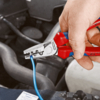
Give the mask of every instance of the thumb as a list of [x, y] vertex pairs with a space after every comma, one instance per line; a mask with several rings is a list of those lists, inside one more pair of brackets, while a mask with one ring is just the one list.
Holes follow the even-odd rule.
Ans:
[[85, 49], [85, 41], [86, 33], [88, 26], [88, 22], [87, 25], [83, 23], [85, 22], [81, 20], [81, 23], [80, 21], [78, 22], [73, 21], [76, 23], [71, 23], [71, 25], [69, 25], [69, 42], [71, 46], [74, 53], [74, 58], [77, 59], [81, 59], [83, 57]]

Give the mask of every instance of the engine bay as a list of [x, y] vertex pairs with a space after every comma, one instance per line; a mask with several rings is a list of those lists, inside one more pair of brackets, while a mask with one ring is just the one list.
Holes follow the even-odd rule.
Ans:
[[[27, 2], [30, 2], [30, 1], [26, 0], [28, 1], [21, 0], [19, 3], [19, 1], [15, 1], [9, 0], [10, 1], [3, 0], [1, 1], [1, 5], [0, 12], [1, 10], [0, 21], [1, 26], [0, 31], [1, 31], [0, 34], [1, 39], [0, 40], [2, 45], [2, 42], [5, 46], [9, 46], [6, 48], [9, 53], [9, 56], [12, 55], [11, 59], [9, 57], [9, 60], [10, 61], [6, 62], [11, 64], [12, 60], [11, 62], [10, 60], [14, 59], [14, 55], [15, 55], [18, 57], [15, 57], [18, 62], [19, 65], [24, 67], [30, 71], [32, 70], [32, 68], [30, 60], [26, 60], [24, 59], [23, 50], [27, 49], [27, 48], [43, 42], [46, 41], [47, 38], [52, 38], [52, 36], [47, 36], [53, 34], [49, 34], [55, 26], [59, 29], [55, 29], [53, 30], [58, 31], [60, 30], [59, 25], [56, 25], [57, 22], [63, 8], [63, 4], [62, 6], [57, 6], [57, 8], [55, 8], [50, 16], [52, 16], [52, 20], [51, 21], [47, 21], [41, 20], [37, 16], [37, 18], [30, 16], [30, 13], [28, 13], [28, 7], [32, 7], [30, 6], [27, 7]], [[36, 66], [37, 74], [44, 76], [44, 78], [47, 78], [47, 80], [51, 81], [51, 82], [54, 87], [54, 85], [56, 86], [62, 76], [63, 76], [64, 64], [63, 66], [64, 61], [61, 59], [57, 57], [47, 57], [49, 58], [38, 59], [35, 60]], [[9, 88], [13, 88], [18, 87], [20, 90], [20, 87], [28, 89], [26, 88], [30, 87], [28, 88], [33, 88], [32, 82], [27, 84], [22, 81], [22, 83], [19, 82], [22, 80], [22, 79], [16, 79], [18, 76], [16, 78], [12, 75], [14, 74], [7, 75], [11, 72], [6, 71], [3, 66], [4, 66], [4, 63], [2, 63], [2, 57], [1, 60], [1, 70], [2, 74], [1, 75], [1, 79], [0, 84], [4, 86]], [[44, 89], [46, 88], [40, 87], [40, 89]], [[13, 56], [12, 51], [15, 53]], [[55, 2], [56, 5], [58, 5], [58, 3]], [[6, 52], [3, 54], [7, 53], [5, 50], [2, 50]], [[11, 68], [11, 69], [13, 72], [15, 71]], [[58, 75], [61, 77], [59, 78], [58, 79]], [[43, 18], [40, 15], [41, 19]], [[26, 74], [25, 72], [22, 74]], [[59, 74], [61, 73], [61, 75], [60, 76]], [[52, 9], [54, 7], [53, 5]], [[34, 11], [33, 9], [32, 13]], [[3, 78], [5, 80], [2, 80]], [[6, 56], [7, 57], [8, 53]], [[28, 79], [28, 74], [27, 77]], [[48, 61], [46, 60], [48, 59]], [[16, 62], [15, 60], [14, 62]], [[19, 71], [18, 73], [20, 73]], [[52, 72], [52, 76], [51, 74]], [[54, 88], [53, 86], [52, 88]], [[10, 9], [7, 9], [8, 8]], [[46, 12], [45, 13], [46, 15]], [[23, 79], [24, 80], [24, 77]], [[39, 83], [40, 85], [40, 82]], [[30, 84], [32, 85], [29, 85]], [[30, 86], [27, 86], [28, 85]]]
[[[37, 44], [45, 42], [50, 40], [54, 37], [56, 33], [60, 31], [60, 27], [58, 21], [60, 15], [66, 2], [66, 0], [54, 0], [56, 1], [50, 0], [46, 1], [46, 0], [41, 1], [37, 0], [0, 0], [0, 51], [0, 86], [9, 89], [14, 89], [19, 91], [19, 94], [21, 91], [19, 90], [23, 89], [27, 89], [27, 91], [34, 92], [34, 89], [32, 77], [32, 65], [30, 60], [25, 60], [23, 53], [24, 50], [28, 48]], [[36, 74], [37, 86], [39, 90], [41, 90], [42, 95], [43, 95], [47, 92], [47, 96], [49, 93], [54, 94], [55, 93], [58, 97], [58, 94], [65, 93], [65, 91], [70, 92], [74, 92], [75, 94], [75, 91], [80, 89], [81, 90], [83, 88], [73, 89], [76, 85], [74, 85], [74, 79], [71, 75], [72, 75], [73, 70], [72, 72], [71, 66], [69, 69], [68, 67], [70, 64], [74, 59], [73, 57], [70, 57], [66, 59], [61, 59], [60, 57], [56, 56], [50, 56], [52, 57], [47, 57], [35, 59], [36, 70]], [[62, 99], [61, 98], [53, 99], [45, 99], [48, 100], [66, 100], [70, 97], [73, 98], [73, 95], [71, 94], [66, 94]], [[92, 93], [93, 92], [88, 92], [84, 90], [84, 92], [93, 94]], [[75, 81], [77, 85], [77, 78]], [[68, 74], [66, 71], [68, 68]], [[68, 75], [69, 71], [71, 74]], [[68, 98], [66, 99], [65, 99], [67, 95]], [[73, 79], [73, 80], [70, 80], [70, 78]], [[46, 91], [46, 90], [50, 90], [50, 91]], [[76, 73], [78, 73], [77, 70]], [[93, 93], [95, 95], [94, 91]], [[81, 82], [80, 85], [81, 87]], [[58, 91], [60, 92], [55, 92]]]

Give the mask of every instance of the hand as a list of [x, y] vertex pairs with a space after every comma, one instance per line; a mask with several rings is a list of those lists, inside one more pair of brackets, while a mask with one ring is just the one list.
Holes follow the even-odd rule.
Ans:
[[[81, 64], [83, 58], [86, 59], [88, 59], [89, 62], [90, 60], [86, 57], [84, 58], [83, 56], [85, 49], [86, 36], [86, 32], [89, 26], [90, 27], [93, 23], [93, 22], [99, 18], [100, 16], [100, 0], [68, 0], [61, 15], [59, 19], [60, 27], [61, 27], [61, 31], [64, 32], [68, 31], [69, 33], [69, 42], [71, 46], [74, 53], [74, 58]], [[92, 65], [88, 62], [87, 63], [89, 64], [88, 69], [92, 68], [94, 66]], [[92, 57], [91, 58], [92, 60]], [[80, 59], [82, 60], [79, 60]]]
[[[94, 28], [88, 31], [87, 32], [86, 34], [87, 36], [85, 40], [85, 43], [87, 47], [92, 47], [92, 44], [94, 44], [98, 46], [100, 46], [100, 33], [98, 29], [96, 28]], [[86, 57], [88, 56], [84, 56], [80, 59], [76, 61], [80, 64], [80, 65], [86, 69], [90, 70], [91, 69], [93, 68], [93, 64], [92, 61], [95, 61], [100, 63], [100, 56], [90, 56]], [[98, 26], [99, 27], [100, 29], [100, 26]], [[84, 64], [84, 62], [85, 62], [85, 63]]]

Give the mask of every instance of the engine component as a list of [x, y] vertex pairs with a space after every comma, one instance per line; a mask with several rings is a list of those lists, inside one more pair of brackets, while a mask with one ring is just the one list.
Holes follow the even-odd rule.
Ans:
[[37, 0], [26, 0], [29, 10], [30, 16], [35, 18], [47, 21], [51, 21], [53, 16], [53, 12], [54, 8], [62, 6], [64, 6], [67, 0], [47, 0], [49, 1], [45, 0], [41, 0], [43, 1]]
[[[37, 28], [31, 27], [25, 27], [22, 29], [22, 33], [26, 36], [30, 38], [38, 41], [42, 41], [43, 36], [41, 30], [40, 32]], [[15, 44], [16, 46], [16, 48], [15, 49], [20, 52], [21, 52], [25, 49], [34, 45], [35, 44], [28, 42], [30, 41], [25, 41], [25, 39], [20, 37], [18, 37]], [[14, 48], [14, 47], [13, 46], [13, 48]], [[20, 48], [20, 49], [19, 50], [19, 48]]]
[[22, 33], [26, 36], [33, 39], [40, 40], [41, 41], [43, 35], [42, 35], [41, 31], [36, 28], [32, 27], [25, 27], [22, 29]]
[[86, 95], [83, 91], [79, 90], [73, 95], [73, 98], [77, 98], [76, 99], [80, 98], [81, 100], [84, 99], [84, 98]]
[[13, 79], [13, 78], [9, 76], [7, 72], [5, 70], [2, 64], [1, 58], [0, 61], [0, 88], [2, 84], [4, 87], [10, 88], [14, 88], [18, 83], [19, 82]]
[[95, 95], [89, 94], [87, 94], [80, 90], [79, 90], [77, 91], [75, 92], [77, 93], [67, 92], [68, 93], [64, 94], [64, 97], [66, 97], [66, 100], [99, 100], [100, 98], [99, 96], [97, 96], [98, 98], [99, 99], [95, 98]]
[[[17, 89], [7, 89], [0, 87], [0, 95], [1, 93], [0, 99], [3, 100], [16, 100], [23, 91], [25, 91], [36, 95], [35, 91], [33, 90]], [[64, 92], [53, 91], [51, 90], [40, 90], [40, 94], [43, 96], [44, 100], [64, 100], [66, 99], [62, 97], [61, 94], [62, 93]]]
[[5, 22], [4, 24], [1, 20], [0, 23], [0, 36], [3, 36], [9, 33], [10, 31], [8, 26], [6, 24], [5, 26]]
[[59, 91], [68, 90], [66, 85], [65, 78], [65, 72], [61, 78], [58, 83], [57, 82], [55, 89], [56, 87], [56, 91]]
[[[84, 99], [79, 99], [81, 98], [76, 99], [78, 98], [73, 98], [74, 93], [63, 91], [59, 91], [45, 90], [40, 90], [40, 94], [43, 96], [44, 100], [100, 100], [100, 97], [97, 95], [93, 95], [84, 93], [87, 95], [84, 97]], [[19, 95], [24, 91], [25, 91], [29, 93], [36, 94], [34, 90], [30, 90], [18, 89], [8, 89], [0, 87], [0, 91], [1, 97], [0, 95], [1, 100], [16, 100], [16, 97], [17, 99]]]
[[43, 41], [46, 42], [52, 40], [56, 34], [56, 33], [60, 32], [60, 26], [58, 22], [50, 32], [46, 39]]
[[30, 42], [34, 44], [38, 44], [41, 43], [28, 37], [22, 34], [12, 23], [7, 20], [8, 19], [3, 18], [2, 20], [16, 33], [16, 35], [20, 36], [20, 37], [25, 39], [25, 40]]
[[68, 67], [66, 71], [65, 77], [66, 83], [70, 92], [74, 92], [78, 90], [81, 90], [87, 93], [93, 94], [95, 95], [99, 95], [100, 97], [100, 86], [99, 88], [100, 82], [100, 63], [94, 62], [93, 61], [94, 67], [92, 70], [87, 70], [82, 67], [78, 64], [76, 60], [73, 60]]
[[50, 32], [54, 26], [54, 25], [46, 22], [44, 23], [43, 23], [41, 28], [43, 32], [45, 37], [49, 35]]
[[41, 59], [37, 59], [36, 62], [37, 60], [37, 64], [36, 71], [41, 74], [47, 77], [55, 84], [57, 80], [58, 76], [59, 73], [64, 66], [64, 62], [63, 59], [60, 58], [56, 56], [52, 56], [54, 57], [49, 57]]
[[0, 0], [0, 14], [4, 16], [4, 17], [8, 17], [14, 15], [12, 14], [16, 14], [20, 12], [26, 11], [28, 9], [25, 1], [23, 0], [18, 0], [20, 1], [16, 0], [18, 1], [14, 0]]
[[[0, 55], [3, 62], [4, 67], [6, 71], [7, 71], [10, 76], [19, 81], [23, 83], [27, 84], [31, 86], [33, 86], [32, 71], [32, 70], [26, 68], [18, 63], [16, 56], [16, 55], [13, 50], [6, 45], [2, 43], [0, 43]], [[51, 80], [44, 76], [38, 73], [36, 73], [37, 84], [39, 89], [44, 89], [42, 90], [47, 89], [53, 90], [55, 89], [54, 85]]]
[[[26, 19], [26, 17], [27, 13], [25, 12], [21, 12], [23, 13], [19, 13], [15, 15], [9, 17], [6, 19], [10, 19], [8, 20], [12, 22], [10, 23], [12, 23], [18, 28], [19, 28], [25, 23]], [[0, 21], [0, 37], [2, 35], [3, 36], [8, 34], [11, 33], [11, 29], [7, 26], [9, 25], [5, 25], [7, 24], [5, 23], [1, 20], [3, 16], [1, 14], [0, 17], [1, 18]]]

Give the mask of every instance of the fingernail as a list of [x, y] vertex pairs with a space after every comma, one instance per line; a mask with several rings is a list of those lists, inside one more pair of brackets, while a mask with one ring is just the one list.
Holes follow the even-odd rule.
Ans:
[[77, 59], [81, 59], [82, 58], [82, 54], [80, 52], [76, 51], [74, 53], [74, 58]]

